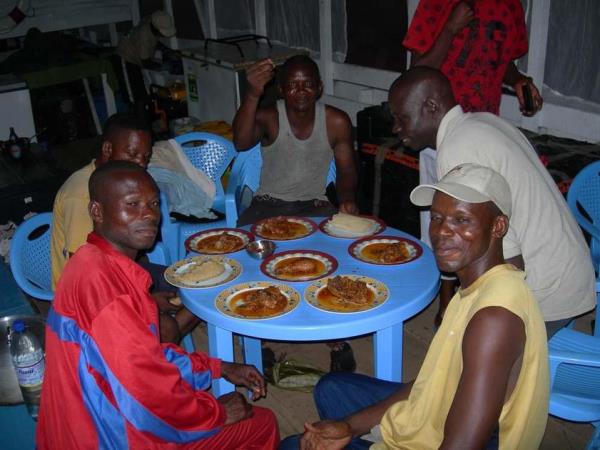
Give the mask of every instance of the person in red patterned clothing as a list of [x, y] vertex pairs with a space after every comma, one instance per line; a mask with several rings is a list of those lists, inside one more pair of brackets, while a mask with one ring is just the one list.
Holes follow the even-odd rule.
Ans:
[[[521, 0], [420, 0], [402, 45], [412, 53], [411, 66], [427, 66], [438, 69], [450, 80], [455, 99], [465, 112], [488, 112], [499, 115], [503, 83], [510, 86], [515, 90], [523, 116], [532, 116], [542, 108], [543, 100], [531, 78], [519, 72], [513, 61], [528, 52], [528, 37]], [[420, 184], [437, 182], [435, 166], [436, 151], [428, 148], [420, 152]], [[443, 277], [440, 293], [440, 310], [436, 318], [438, 326], [447, 305], [454, 293], [455, 277]], [[429, 213], [424, 211], [421, 215], [421, 236], [428, 243]], [[526, 105], [525, 85], [531, 94], [531, 105]]]
[[[527, 32], [520, 0], [474, 0], [470, 1], [448, 0], [421, 0], [402, 44], [412, 53], [412, 65], [423, 65], [439, 69], [451, 82], [455, 98], [465, 112], [484, 112], [499, 113], [502, 83], [514, 87], [523, 115], [531, 116], [541, 108], [543, 101], [531, 78], [519, 72], [513, 61], [528, 52]], [[526, 110], [523, 88], [527, 84], [531, 90], [534, 109]]]

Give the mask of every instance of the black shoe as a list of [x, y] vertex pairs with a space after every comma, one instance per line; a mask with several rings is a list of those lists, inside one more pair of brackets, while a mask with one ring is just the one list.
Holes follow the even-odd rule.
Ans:
[[344, 342], [342, 348], [339, 350], [330, 350], [330, 361], [331, 359], [330, 368], [330, 372], [354, 372], [356, 368], [356, 360], [355, 362], [353, 351], [350, 345], [346, 342]]
[[272, 373], [272, 369], [276, 361], [276, 359], [274, 351], [268, 347], [262, 347], [261, 352], [262, 356], [263, 372], [269, 379]]

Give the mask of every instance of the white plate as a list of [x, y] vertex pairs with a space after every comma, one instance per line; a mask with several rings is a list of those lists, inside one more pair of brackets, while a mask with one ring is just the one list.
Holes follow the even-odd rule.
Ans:
[[[241, 265], [234, 259], [222, 257], [200, 256], [196, 256], [179, 261], [167, 268], [164, 275], [167, 282], [177, 287], [184, 288], [208, 288], [221, 285], [231, 281], [238, 277], [242, 271]], [[224, 265], [224, 272], [216, 277], [192, 283], [185, 283], [178, 277], [192, 266], [209, 260], [213, 260]]]
[[355, 275], [340, 275], [351, 279], [365, 282], [374, 295], [374, 300], [367, 308], [345, 311], [332, 309], [326, 305], [323, 305], [318, 298], [319, 292], [327, 287], [328, 280], [333, 277], [322, 278], [314, 282], [305, 289], [304, 294], [305, 300], [312, 306], [323, 311], [339, 314], [352, 314], [370, 311], [380, 306], [388, 300], [389, 296], [389, 291], [387, 287], [384, 283], [370, 277]]
[[375, 234], [380, 227], [377, 222], [373, 222], [367, 231], [363, 232], [354, 232], [347, 230], [337, 228], [329, 221], [324, 227], [329, 234], [340, 237], [349, 238], [354, 238], [371, 235], [371, 234]]
[[333, 237], [342, 238], [353, 239], [371, 236], [382, 232], [386, 227], [385, 223], [380, 219], [373, 217], [367, 217], [361, 216], [373, 222], [372, 223], [366, 232], [354, 232], [347, 230], [336, 228], [332, 223], [332, 219], [331, 217], [324, 220], [319, 224], [320, 229], [326, 234]]
[[[227, 288], [218, 295], [215, 300], [215, 308], [224, 315], [240, 319], [249, 320], [264, 320], [282, 316], [290, 312], [298, 306], [301, 298], [299, 293], [288, 285], [261, 281], [256, 282], [249, 282], [240, 284]], [[280, 291], [288, 300], [286, 307], [281, 311], [273, 315], [256, 317], [240, 315], [230, 308], [230, 302], [234, 296], [242, 292], [247, 291], [265, 288], [271, 286], [276, 286]]]

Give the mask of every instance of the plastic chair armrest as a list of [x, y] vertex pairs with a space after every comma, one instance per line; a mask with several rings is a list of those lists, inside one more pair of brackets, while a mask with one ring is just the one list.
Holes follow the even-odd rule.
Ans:
[[600, 355], [596, 353], [575, 353], [571, 351], [549, 350], [549, 365], [550, 383], [551, 389], [554, 384], [554, 380], [558, 367], [559, 366], [564, 363], [571, 364], [582, 365], [590, 367], [600, 367]]
[[147, 257], [151, 263], [167, 266], [171, 264], [169, 252], [163, 242], [156, 242], [156, 243], [152, 251], [147, 253]]
[[573, 212], [576, 219], [580, 226], [586, 230], [594, 238], [600, 240], [600, 227], [596, 226], [580, 213], [580, 212], [576, 210], [571, 212]]
[[596, 353], [588, 352], [578, 352], [555, 350], [549, 350], [549, 358], [551, 365], [557, 365], [564, 363], [583, 365], [593, 367], [600, 367], [600, 352]]
[[235, 227], [237, 223], [238, 215], [237, 200], [236, 196], [240, 177], [239, 171], [232, 171], [229, 178], [227, 188], [225, 194], [225, 208], [226, 222], [228, 227]]
[[42, 300], [49, 301], [53, 301], [54, 293], [45, 289], [42, 289], [27, 281], [23, 282], [23, 280], [20, 287], [23, 291], [32, 297]]

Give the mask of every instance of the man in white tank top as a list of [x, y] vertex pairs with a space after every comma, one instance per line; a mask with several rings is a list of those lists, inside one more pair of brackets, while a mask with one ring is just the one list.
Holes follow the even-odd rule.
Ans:
[[275, 65], [268, 59], [259, 61], [247, 70], [248, 91], [233, 121], [233, 139], [236, 149], [242, 151], [252, 148], [260, 141], [263, 162], [259, 188], [250, 206], [240, 217], [239, 225], [253, 223], [260, 219], [279, 215], [328, 216], [336, 211], [325, 195], [327, 175], [331, 161], [335, 159], [336, 171], [336, 188], [340, 211], [353, 214], [359, 213], [355, 198], [357, 180], [354, 150], [352, 145], [351, 122], [346, 113], [334, 107], [318, 102], [322, 92], [322, 85], [317, 64], [306, 55], [298, 55], [288, 59], [280, 69], [278, 88], [281, 99], [274, 105], [260, 107], [259, 103], [266, 85], [275, 77]]
[[[233, 142], [238, 151], [248, 150], [260, 142], [263, 161], [259, 188], [250, 205], [240, 216], [237, 226], [250, 224], [265, 218], [281, 215], [310, 216], [329, 216], [335, 213], [336, 209], [325, 196], [327, 175], [333, 158], [336, 166], [336, 189], [340, 212], [359, 214], [355, 197], [357, 178], [350, 119], [346, 113], [334, 107], [322, 104], [318, 100], [322, 93], [322, 83], [316, 62], [304, 55], [290, 57], [281, 67], [278, 76], [278, 89], [281, 99], [274, 105], [260, 107], [259, 103], [266, 86], [275, 77], [275, 66], [269, 58], [259, 61], [247, 69], [248, 90], [233, 122]], [[331, 348], [331, 371], [354, 371], [355, 363], [351, 347], [345, 342], [327, 343]]]

